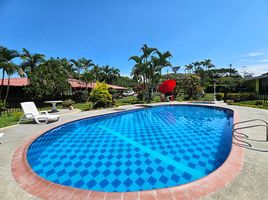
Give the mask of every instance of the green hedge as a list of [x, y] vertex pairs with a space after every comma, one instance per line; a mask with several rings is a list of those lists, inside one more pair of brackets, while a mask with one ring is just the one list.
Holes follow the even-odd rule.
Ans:
[[233, 100], [235, 102], [246, 101], [251, 100], [255, 100], [256, 98], [255, 94], [253, 93], [228, 93], [227, 95], [227, 99], [225, 100]]

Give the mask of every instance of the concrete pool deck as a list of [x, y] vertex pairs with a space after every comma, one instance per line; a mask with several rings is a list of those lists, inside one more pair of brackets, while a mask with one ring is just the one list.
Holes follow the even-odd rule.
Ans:
[[[38, 134], [42, 130], [50, 128], [58, 124], [61, 124], [68, 121], [101, 114], [117, 112], [122, 110], [134, 108], [136, 106], [132, 105], [130, 106], [122, 106], [118, 108], [113, 108], [102, 110], [75, 113], [69, 114], [66, 112], [62, 115], [60, 121], [55, 123], [38, 125], [34, 124], [24, 124], [0, 130], [0, 131], [5, 133], [0, 146], [0, 199], [39, 199], [36, 197], [31, 195], [21, 188], [19, 186], [13, 177], [11, 171], [11, 160], [15, 149], [19, 146], [28, 138]], [[244, 164], [241, 173], [229, 184], [215, 193], [207, 195], [204, 199], [263, 199], [268, 198], [268, 192], [267, 188], [268, 182], [268, 153], [261, 152], [245, 149]], [[268, 111], [250, 108], [222, 105], [225, 107], [236, 109], [240, 114], [240, 120], [242, 121], [255, 118], [268, 119]], [[252, 138], [263, 140], [265, 139], [265, 131], [261, 128], [257, 128], [243, 131], [243, 132]], [[251, 142], [258, 148], [268, 149], [268, 142]], [[167, 194], [167, 196], [161, 197], [157, 194], [155, 194], [155, 199], [175, 199], [174, 195]], [[193, 196], [187, 196], [186, 199], [193, 199]]]

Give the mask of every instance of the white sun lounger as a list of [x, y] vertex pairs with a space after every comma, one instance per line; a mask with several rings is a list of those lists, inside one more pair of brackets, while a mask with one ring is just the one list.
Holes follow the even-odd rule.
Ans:
[[4, 135], [4, 133], [0, 133], [0, 145], [2, 142], [2, 138]]
[[24, 113], [19, 122], [20, 123], [21, 121], [32, 120], [39, 124], [42, 120], [43, 121], [46, 123], [51, 121], [55, 121], [59, 120], [59, 115], [49, 115], [47, 111], [43, 111], [39, 112], [38, 111], [34, 102], [22, 102], [21, 105], [22, 108]]

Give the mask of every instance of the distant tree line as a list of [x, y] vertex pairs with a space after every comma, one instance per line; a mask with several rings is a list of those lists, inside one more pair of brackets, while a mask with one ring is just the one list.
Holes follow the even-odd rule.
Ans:
[[[142, 54], [139, 56], [132, 56], [129, 58], [135, 62], [135, 63], [132, 69], [132, 77], [135, 82], [135, 86], [134, 88], [138, 94], [138, 98], [141, 100], [151, 101], [153, 99], [154, 91], [157, 91], [159, 84], [163, 81], [169, 79], [173, 79], [177, 81], [177, 86], [175, 91], [175, 95], [182, 93], [184, 94], [186, 99], [197, 99], [199, 94], [203, 95], [206, 90], [209, 92], [213, 92], [213, 87], [214, 82], [220, 90], [220, 92], [236, 92], [243, 88], [243, 84], [245, 79], [253, 76], [249, 73], [243, 73], [247, 75], [243, 78], [234, 67], [230, 66], [225, 68], [216, 68], [212, 61], [209, 59], [205, 59], [201, 61], [196, 61], [183, 66], [173, 66], [170, 61], [172, 54], [168, 51], [164, 52], [160, 52], [157, 48], [149, 47], [145, 44], [141, 49]], [[172, 73], [168, 74], [160, 74], [165, 66], [171, 69]], [[180, 69], [184, 69], [184, 73], [178, 73]]]
[[[46, 58], [44, 54], [36, 53], [32, 53], [24, 47], [21, 52], [14, 50], [8, 48], [0, 45], [0, 69], [2, 69], [0, 93], [0, 98], [4, 101], [8, 98], [10, 79], [14, 74], [19, 74], [20, 77], [25, 77], [29, 80], [29, 85], [25, 90], [36, 98], [53, 97], [57, 97], [67, 91], [70, 87], [68, 79], [76, 79], [86, 84], [96, 82], [104, 82], [108, 84], [118, 84], [127, 87], [131, 87], [133, 81], [128, 77], [120, 76], [120, 69], [108, 65], [102, 66], [95, 64], [92, 60], [83, 57], [78, 59], [56, 58]], [[3, 96], [4, 76], [7, 75], [8, 82], [7, 91]], [[18, 58], [22, 61], [17, 65], [13, 60]]]

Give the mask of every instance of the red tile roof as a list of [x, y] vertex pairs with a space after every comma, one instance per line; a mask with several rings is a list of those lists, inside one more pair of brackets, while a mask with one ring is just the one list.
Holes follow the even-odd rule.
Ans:
[[[28, 81], [27, 78], [11, 78], [10, 81], [10, 86], [21, 87], [28, 85]], [[69, 83], [71, 84], [72, 88], [85, 88], [86, 86], [87, 85], [83, 82], [78, 81], [80, 80], [73, 79], [69, 79]], [[111, 88], [119, 90], [126, 90], [127, 88], [119, 86], [113, 85], [107, 85]], [[96, 84], [96, 83], [88, 83], [87, 88], [94, 88]], [[7, 86], [8, 84], [8, 79], [4, 79], [4, 83], [3, 85]], [[2, 82], [2, 79], [0, 79], [0, 86]]]
[[[20, 87], [28, 85], [28, 81], [27, 78], [11, 78], [10, 81], [10, 86], [15, 86]], [[8, 84], [8, 79], [4, 79], [4, 83], [3, 85], [7, 86]], [[0, 86], [2, 83], [2, 79], [0, 79]]]

